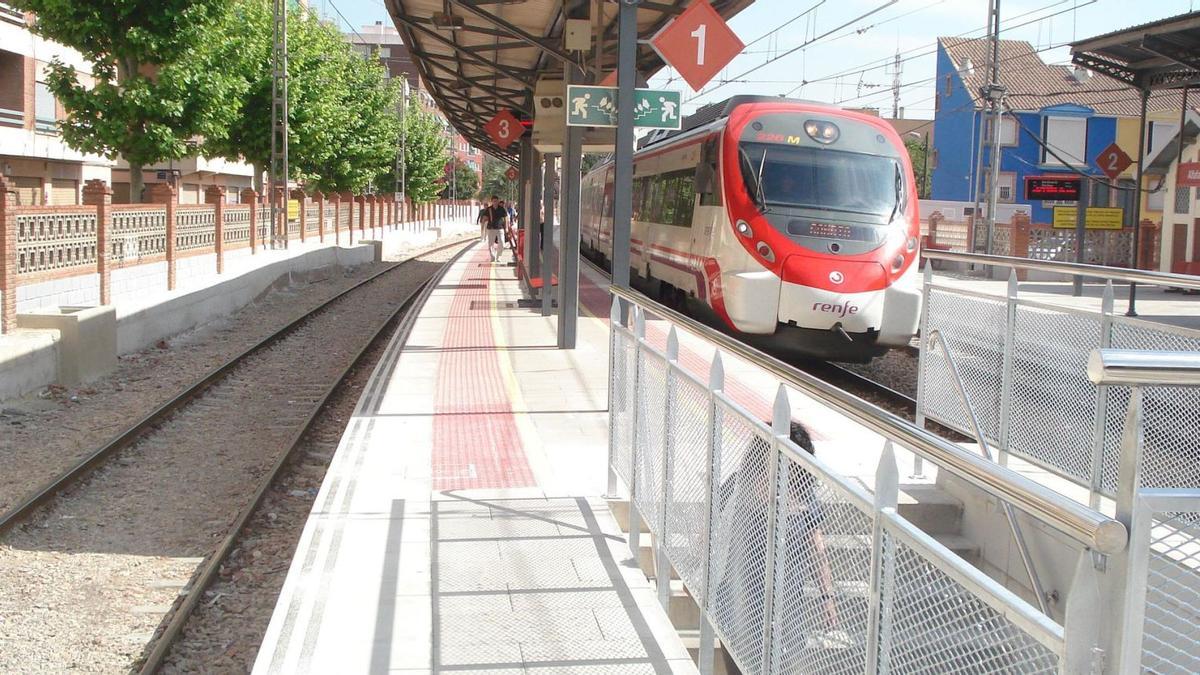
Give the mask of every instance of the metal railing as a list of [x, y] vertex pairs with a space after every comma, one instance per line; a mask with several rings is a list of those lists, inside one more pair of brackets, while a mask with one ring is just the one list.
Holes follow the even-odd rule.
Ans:
[[[1011, 272], [1004, 297], [936, 282], [926, 266], [920, 334], [941, 333], [959, 368], [957, 375], [937, 358], [929, 358], [929, 338], [921, 339], [922, 356], [918, 369], [917, 420], [919, 427], [928, 418], [968, 435], [973, 433], [972, 419], [955, 403], [959, 387], [965, 388], [976, 410], [984, 437], [997, 449], [1000, 463], [1007, 464], [1011, 454], [1087, 489], [1089, 505], [1096, 509], [1104, 497], [1112, 498], [1117, 490], [1122, 420], [1130, 392], [1125, 387], [1096, 387], [1086, 379], [1088, 354], [1094, 349], [1112, 347], [1141, 350], [1200, 351], [1200, 331], [1113, 314], [1112, 278], [1107, 281], [1099, 311], [1039, 302], [1020, 296], [1015, 272]], [[1200, 487], [1200, 468], [1185, 459], [1188, 448], [1200, 446], [1200, 430], [1191, 416], [1200, 406], [1200, 391], [1158, 387], [1147, 391], [1149, 413], [1159, 431], [1145, 448], [1143, 472], [1146, 487]], [[1121, 280], [1169, 279], [1180, 285], [1198, 280], [1182, 275], [1117, 270], [1112, 276]], [[1088, 267], [1091, 275], [1106, 273], [1108, 268], [1021, 260], [1021, 264], [1062, 272]], [[969, 255], [968, 260], [996, 257]]]
[[[947, 462], [974, 468], [975, 458], [858, 399], [801, 376], [769, 358], [653, 304], [653, 312], [672, 323], [664, 351], [647, 342], [642, 298], [615, 288], [614, 295], [631, 303], [631, 320], [627, 322], [615, 297], [610, 321], [610, 494], [624, 482], [630, 501], [630, 546], [637, 557], [641, 518], [653, 536], [660, 582], [669, 578], [672, 567], [701, 609], [700, 672], [713, 673], [713, 641], [716, 636], [744, 673], [833, 672], [1087, 672], [1094, 668], [1104, 638], [1093, 625], [1100, 612], [1100, 594], [1085, 592], [1100, 584], [1091, 551], [1082, 551], [1062, 626], [941, 545], [897, 513], [898, 474], [891, 442], [901, 440]], [[870, 426], [887, 437], [876, 474], [874, 495], [797, 446], [790, 438], [791, 409], [785, 384], [780, 384], [769, 425], [725, 395], [722, 357], [717, 351], [706, 380], [679, 365], [676, 324], [699, 335], [717, 348], [733, 351], [851, 417], [874, 420]], [[1013, 502], [1029, 503], [1066, 532], [1101, 551], [1116, 552], [1125, 548], [1124, 527], [1071, 501], [1049, 495], [990, 462], [972, 470], [977, 484], [993, 484]], [[669, 583], [658, 584], [660, 602], [669, 601]]]
[[1113, 642], [1117, 647], [1119, 673], [1200, 673], [1200, 642], [1195, 638], [1200, 631], [1200, 489], [1194, 488], [1143, 488], [1139, 475], [1146, 433], [1143, 386], [1200, 387], [1200, 355], [1190, 352], [1142, 352], [1126, 350], [1097, 350], [1090, 356], [1088, 378], [1100, 387], [1127, 385], [1132, 388], [1122, 436], [1122, 479], [1116, 497], [1116, 517], [1129, 524], [1130, 536], [1129, 556], [1124, 557], [1123, 584]]
[[933, 250], [922, 250], [922, 257], [931, 260], [979, 264], [1084, 277], [1103, 280], [1116, 281], [1187, 289], [1200, 290], [1200, 277], [1191, 275], [1125, 268], [1056, 261], [961, 252]]
[[[988, 460], [889, 412], [746, 345], [738, 340], [655, 303], [652, 312], [673, 324], [702, 337], [716, 348], [749, 361], [789, 386], [838, 411], [853, 421], [963, 479], [972, 485], [1011, 504], [1015, 508], [1063, 533], [1087, 547], [1102, 553], [1115, 553], [1124, 550], [1128, 534], [1122, 524], [1019, 474]], [[611, 286], [609, 291], [618, 298], [637, 306], [649, 306], [645, 298], [635, 292]]]

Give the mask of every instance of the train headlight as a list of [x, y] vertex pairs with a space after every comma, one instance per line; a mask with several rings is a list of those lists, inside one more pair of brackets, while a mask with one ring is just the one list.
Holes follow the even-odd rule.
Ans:
[[775, 255], [769, 245], [764, 242], [758, 242], [756, 245], [756, 249], [760, 256], [768, 262], [775, 262]]
[[912, 253], [917, 249], [918, 241], [916, 237], [908, 237], [906, 244], [906, 248], [907, 252]]
[[840, 135], [840, 130], [834, 123], [821, 120], [809, 120], [805, 122], [804, 128], [809, 137], [818, 142], [824, 144], [829, 144], [835, 142]]
[[742, 236], [748, 238], [753, 238], [753, 231], [749, 224], [743, 220], [738, 220], [735, 225], [736, 231]]
[[901, 254], [897, 254], [892, 263], [892, 272], [899, 272], [903, 268], [905, 261], [905, 257]]

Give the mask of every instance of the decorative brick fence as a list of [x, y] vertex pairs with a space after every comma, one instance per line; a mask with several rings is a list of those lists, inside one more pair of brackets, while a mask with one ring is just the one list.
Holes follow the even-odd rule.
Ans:
[[[0, 334], [15, 329], [19, 289], [49, 282], [63, 282], [66, 289], [91, 287], [90, 304], [111, 304], [115, 275], [131, 275], [156, 265], [166, 269], [165, 290], [175, 290], [178, 267], [188, 261], [212, 265], [217, 275], [224, 272], [226, 255], [246, 248], [252, 254], [271, 246], [271, 207], [253, 190], [242, 191], [240, 204], [227, 204], [225, 188], [214, 186], [205, 191], [205, 205], [179, 205], [173, 186], [161, 183], [148, 186], [148, 204], [112, 204], [112, 189], [103, 181], [90, 181], [83, 187], [83, 206], [15, 206], [9, 181], [0, 175]], [[470, 200], [446, 201], [416, 206], [398, 203], [391, 195], [308, 194], [296, 189], [291, 198], [299, 202], [299, 216], [288, 220], [283, 242], [313, 240], [341, 244], [384, 235], [389, 230], [421, 231], [450, 219], [470, 221], [477, 207]], [[216, 261], [190, 260], [204, 255], [212, 256]], [[287, 219], [287, 208], [281, 208], [280, 218]]]

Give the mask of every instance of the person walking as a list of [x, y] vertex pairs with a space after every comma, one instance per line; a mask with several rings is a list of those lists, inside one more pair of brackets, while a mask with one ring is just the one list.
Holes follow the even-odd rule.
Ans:
[[491, 204], [487, 209], [486, 239], [489, 253], [493, 262], [498, 262], [503, 252], [503, 234], [508, 216], [507, 212], [496, 195], [491, 195], [490, 200]]

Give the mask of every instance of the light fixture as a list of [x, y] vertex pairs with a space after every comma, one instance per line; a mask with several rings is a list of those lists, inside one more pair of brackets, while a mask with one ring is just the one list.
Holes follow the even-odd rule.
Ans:
[[752, 229], [746, 221], [738, 219], [735, 226], [738, 233], [744, 237], [751, 238], [753, 237], [753, 233]]
[[775, 262], [775, 255], [769, 245], [764, 242], [758, 242], [756, 246], [756, 250], [761, 257], [768, 262]]
[[818, 142], [824, 144], [829, 144], [835, 142], [840, 135], [840, 131], [834, 123], [821, 120], [807, 120], [804, 125], [805, 130], [809, 137]]

